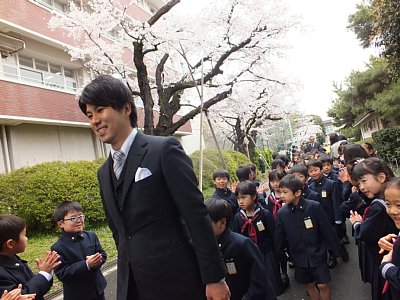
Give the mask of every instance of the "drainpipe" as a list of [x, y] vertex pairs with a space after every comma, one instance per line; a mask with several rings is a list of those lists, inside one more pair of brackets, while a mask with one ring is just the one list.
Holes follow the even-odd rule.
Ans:
[[6, 173], [10, 172], [11, 170], [10, 158], [8, 144], [7, 140], [6, 131], [5, 125], [1, 125], [2, 136], [3, 142], [3, 149], [4, 153], [5, 169]]

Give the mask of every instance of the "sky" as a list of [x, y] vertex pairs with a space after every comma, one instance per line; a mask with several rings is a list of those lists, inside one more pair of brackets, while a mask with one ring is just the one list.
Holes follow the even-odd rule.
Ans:
[[[327, 118], [327, 110], [332, 106], [332, 102], [335, 97], [333, 90], [333, 83], [343, 82], [350, 74], [352, 70], [363, 70], [371, 55], [376, 55], [376, 50], [362, 48], [354, 33], [347, 29], [349, 15], [356, 11], [356, 4], [362, 0], [307, 0], [303, 1], [295, 0], [281, 0], [287, 3], [290, 14], [298, 15], [303, 29], [291, 32], [287, 37], [287, 43], [289, 47], [285, 52], [279, 68], [295, 82], [297, 87], [292, 97], [296, 101], [299, 111], [306, 114], [315, 114], [321, 116], [323, 120]], [[181, 9], [188, 10], [199, 9], [212, 0], [181, 0]]]

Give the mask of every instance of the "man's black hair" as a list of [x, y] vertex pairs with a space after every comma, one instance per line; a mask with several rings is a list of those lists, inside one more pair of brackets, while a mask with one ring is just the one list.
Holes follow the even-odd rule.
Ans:
[[214, 171], [212, 177], [213, 175], [213, 180], [214, 180], [219, 177], [221, 178], [225, 178], [224, 177], [228, 179], [229, 181], [230, 179], [230, 175], [228, 171], [224, 169], [218, 169]]
[[233, 214], [231, 204], [229, 204], [226, 200], [222, 199], [214, 198], [210, 198], [204, 201], [205, 204], [210, 217], [213, 222], [215, 223], [219, 221], [224, 218], [227, 220], [227, 228], [229, 224]]
[[293, 192], [294, 193], [300, 190], [301, 192], [303, 189], [303, 184], [300, 179], [300, 178], [293, 174], [289, 174], [285, 176], [284, 176], [280, 182], [279, 184], [279, 188], [287, 188]]
[[79, 106], [82, 112], [86, 115], [87, 104], [93, 105], [97, 107], [102, 106], [107, 107], [111, 107], [116, 110], [121, 111], [128, 102], [131, 106], [130, 123], [133, 128], [137, 128], [137, 114], [136, 107], [133, 100], [132, 93], [125, 84], [121, 80], [109, 75], [100, 75], [88, 84], [85, 86], [79, 99]]

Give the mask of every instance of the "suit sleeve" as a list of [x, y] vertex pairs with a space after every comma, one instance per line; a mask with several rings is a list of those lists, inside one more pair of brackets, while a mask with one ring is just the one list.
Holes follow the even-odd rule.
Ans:
[[[112, 218], [111, 217], [109, 213], [108, 209], [103, 209], [104, 213], [105, 211], [106, 218], [108, 222], [109, 227], [112, 233], [113, 238], [117, 249], [118, 249], [119, 241], [118, 231], [117, 230]], [[102, 201], [104, 201], [104, 197], [101, 187], [100, 189], [100, 194]], [[98, 179], [100, 183], [100, 169], [98, 172]], [[104, 203], [103, 202], [103, 207], [105, 207]]]
[[206, 208], [204, 204], [203, 196], [197, 186], [197, 180], [193, 170], [192, 162], [185, 153], [180, 143], [174, 138], [168, 138], [164, 144], [162, 151], [161, 164], [163, 175], [170, 193], [182, 217], [186, 223], [191, 237], [198, 262], [203, 283], [205, 284], [217, 282], [226, 276], [226, 270], [224, 266], [221, 254], [219, 250], [210, 219]]

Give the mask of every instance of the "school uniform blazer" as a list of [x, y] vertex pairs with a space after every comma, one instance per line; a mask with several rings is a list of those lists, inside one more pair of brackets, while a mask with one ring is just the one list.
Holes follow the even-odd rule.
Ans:
[[275, 232], [275, 247], [278, 254], [286, 247], [285, 241], [289, 243], [290, 254], [295, 265], [302, 268], [317, 267], [327, 262], [327, 253], [326, 244], [328, 244], [333, 251], [336, 257], [340, 257], [342, 253], [340, 249], [339, 242], [334, 231], [327, 218], [320, 204], [315, 201], [301, 198], [297, 206], [290, 205], [286, 205], [278, 211], [277, 222]]
[[226, 277], [226, 281], [230, 289], [231, 295], [231, 300], [255, 300], [276, 299], [275, 295], [266, 295], [271, 293], [272, 289], [267, 285], [268, 282], [266, 278], [267, 274], [263, 261], [263, 257], [260, 252], [256, 244], [250, 239], [226, 229], [222, 235], [217, 239], [228, 270], [228, 274]]
[[[148, 136], [138, 132], [132, 144], [121, 174], [124, 178], [121, 193], [114, 191], [113, 164], [111, 156], [99, 170], [98, 175], [101, 196], [106, 216], [118, 249], [117, 300], [127, 300], [128, 291], [134, 290], [137, 297], [133, 297], [128, 300], [145, 299], [170, 299], [181, 300], [205, 298], [204, 284], [217, 282], [225, 276], [226, 272], [218, 247], [209, 216], [203, 201], [203, 197], [197, 186], [197, 180], [194, 173], [191, 160], [187, 157], [180, 143], [173, 137]], [[128, 282], [135, 283], [128, 287]], [[147, 176], [140, 176], [141, 172]], [[128, 279], [133, 276], [134, 281]]]
[[2, 295], [4, 290], [8, 290], [9, 291], [18, 287], [18, 284], [22, 283], [22, 294], [27, 294], [36, 293], [36, 300], [40, 300], [44, 299], [44, 295], [49, 291], [52, 285], [53, 280], [49, 281], [41, 274], [34, 275], [25, 260], [21, 260], [18, 256], [10, 257], [0, 255], [0, 295]]
[[107, 255], [102, 248], [98, 239], [95, 233], [90, 231], [83, 231], [80, 233], [73, 233], [63, 232], [58, 241], [50, 248], [61, 256], [61, 265], [54, 269], [55, 274], [63, 284], [63, 292], [65, 300], [87, 299], [93, 299], [104, 292], [107, 282], [101, 271], [100, 266], [89, 270], [86, 261], [86, 257], [94, 254], [98, 252], [102, 255], [103, 263], [107, 260]]
[[400, 242], [398, 237], [393, 247], [392, 262], [385, 262], [380, 265], [380, 271], [383, 277], [384, 278], [389, 281], [390, 287], [389, 289], [391, 298], [389, 299], [396, 300], [400, 299]]

